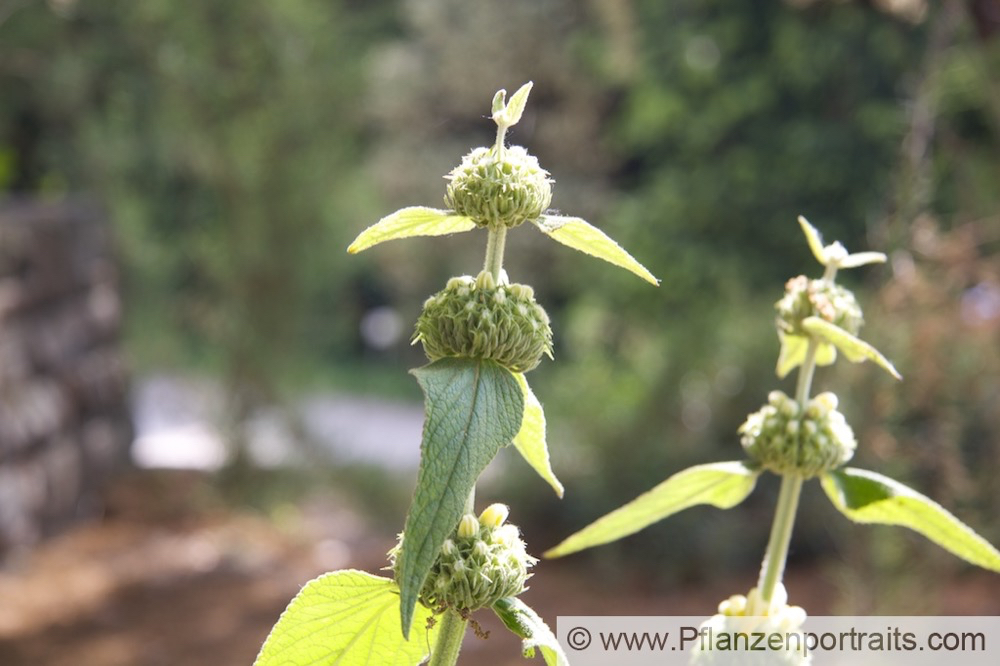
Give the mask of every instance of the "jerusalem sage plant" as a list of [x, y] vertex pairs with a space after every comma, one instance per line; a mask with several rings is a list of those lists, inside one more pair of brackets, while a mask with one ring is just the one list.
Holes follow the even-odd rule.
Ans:
[[391, 214], [361, 233], [348, 249], [353, 254], [385, 241], [416, 236], [437, 236], [483, 228], [488, 232], [485, 266], [478, 276], [452, 277], [442, 291], [426, 300], [413, 340], [421, 342], [431, 363], [413, 372], [424, 393], [426, 410], [417, 485], [399, 543], [389, 552], [393, 580], [354, 570], [331, 572], [307, 584], [286, 609], [261, 649], [255, 666], [331, 663], [411, 665], [430, 657], [432, 666], [455, 664], [472, 611], [491, 607], [510, 630], [522, 638], [526, 657], [538, 648], [549, 665], [568, 663], [552, 632], [532, 609], [518, 599], [535, 559], [528, 555], [517, 528], [506, 522], [508, 507], [496, 503], [475, 516], [475, 484], [480, 474], [499, 451], [511, 443], [561, 497], [564, 489], [549, 466], [543, 410], [523, 376], [553, 351], [550, 323], [529, 286], [510, 283], [502, 266], [507, 230], [528, 221], [562, 244], [620, 266], [657, 285], [654, 276], [604, 233], [581, 219], [548, 214], [552, 180], [525, 148], [505, 145], [506, 130], [520, 120], [532, 85], [528, 82], [507, 101], [504, 89], [493, 98], [492, 119], [498, 124], [495, 145], [474, 149], [447, 177], [446, 210], [410, 206]]
[[[548, 551], [546, 557], [557, 557], [620, 539], [686, 508], [705, 503], [724, 509], [735, 507], [751, 493], [762, 470], [769, 470], [782, 478], [774, 520], [758, 584], [746, 595], [736, 595], [720, 603], [719, 612], [710, 622], [720, 624], [742, 617], [768, 618], [777, 627], [792, 631], [804, 622], [805, 614], [800, 607], [788, 606], [782, 578], [801, 488], [806, 480], [819, 476], [821, 486], [834, 506], [853, 522], [904, 526], [913, 529], [968, 562], [1000, 573], [1000, 552], [937, 503], [901, 483], [874, 472], [844, 466], [853, 456], [857, 444], [852, 430], [838, 408], [838, 397], [830, 391], [809, 397], [815, 368], [832, 364], [840, 351], [850, 362], [873, 361], [897, 379], [902, 379], [891, 363], [872, 346], [856, 337], [863, 321], [861, 309], [852, 293], [834, 281], [839, 270], [886, 261], [884, 253], [868, 252], [849, 254], [839, 242], [824, 246], [819, 232], [800, 216], [799, 221], [813, 255], [826, 269], [821, 279], [794, 278], [787, 283], [785, 296], [777, 302], [777, 330], [781, 345], [776, 371], [780, 379], [798, 367], [795, 397], [773, 390], [766, 405], [748, 417], [740, 429], [741, 443], [750, 460], [698, 465], [677, 473], [643, 495], [598, 520]], [[800, 663], [793, 654], [787, 663]]]

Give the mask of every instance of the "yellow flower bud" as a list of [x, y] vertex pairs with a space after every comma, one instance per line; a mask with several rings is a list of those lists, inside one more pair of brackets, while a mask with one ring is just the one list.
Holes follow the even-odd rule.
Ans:
[[479, 531], [480, 524], [477, 518], [471, 514], [466, 514], [461, 520], [457, 529], [457, 534], [459, 538], [469, 539], [474, 537]]
[[509, 509], [505, 504], [495, 503], [489, 506], [480, 514], [479, 521], [482, 526], [492, 529], [501, 526], [505, 521], [509, 514]]

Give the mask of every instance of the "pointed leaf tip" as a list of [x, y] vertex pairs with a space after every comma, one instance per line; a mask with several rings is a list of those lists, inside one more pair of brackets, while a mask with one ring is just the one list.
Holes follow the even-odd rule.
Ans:
[[825, 474], [820, 478], [823, 489], [835, 507], [849, 519], [857, 523], [893, 525], [906, 527], [919, 533], [963, 560], [992, 571], [1000, 572], [1000, 552], [986, 540], [933, 500], [890, 478], [870, 471], [847, 467]]
[[564, 487], [552, 471], [546, 440], [546, 424], [544, 412], [541, 404], [530, 388], [523, 373], [516, 373], [514, 376], [518, 382], [524, 398], [524, 414], [520, 430], [513, 441], [515, 447], [525, 460], [554, 490], [560, 499], [564, 496]]
[[655, 286], [661, 282], [647, 269], [612, 239], [599, 229], [580, 218], [551, 215], [544, 215], [533, 222], [541, 231], [558, 242], [576, 250], [603, 260], [629, 271]]
[[450, 211], [423, 207], [407, 207], [385, 217], [363, 231], [348, 247], [348, 253], [355, 254], [385, 241], [421, 236], [438, 236], [467, 231], [475, 228], [475, 223], [468, 217], [457, 215]]
[[508, 127], [515, 125], [519, 122], [525, 109], [528, 97], [533, 86], [533, 82], [529, 81], [520, 87], [511, 97], [503, 113], [505, 124]]
[[557, 546], [544, 553], [544, 557], [555, 558], [620, 539], [683, 510], [701, 504], [709, 504], [718, 508], [727, 509], [736, 506], [751, 494], [760, 472], [739, 461], [694, 466], [675, 474], [654, 488], [567, 538]]
[[802, 327], [809, 333], [840, 349], [848, 360], [855, 363], [871, 360], [881, 367], [899, 381], [902, 377], [891, 362], [874, 347], [832, 323], [821, 318], [813, 316], [802, 320]]
[[820, 264], [826, 266], [828, 261], [820, 232], [807, 221], [805, 217], [800, 215], [798, 221], [806, 237], [808, 245], [814, 256]]

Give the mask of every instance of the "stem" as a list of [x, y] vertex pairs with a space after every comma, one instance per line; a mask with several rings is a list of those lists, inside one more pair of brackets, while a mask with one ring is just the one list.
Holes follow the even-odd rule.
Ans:
[[502, 269], [507, 229], [504, 225], [497, 228], [490, 227], [487, 244], [484, 270], [490, 273], [498, 285], [500, 281], [500, 274]]
[[[770, 603], [776, 586], [782, 579], [787, 558], [788, 550], [803, 481], [802, 477], [795, 475], [783, 475], [774, 519], [758, 585], [761, 600], [766, 604]], [[805, 408], [809, 395], [816, 365], [815, 359], [819, 343], [815, 338], [810, 338], [805, 357], [799, 371], [795, 399], [801, 409]]]
[[463, 618], [453, 609], [448, 609], [444, 613], [438, 638], [429, 662], [429, 666], [454, 666], [457, 662], [467, 624], [467, 620]]
[[810, 338], [805, 357], [799, 370], [795, 398], [801, 410], [805, 408], [806, 403], [809, 399], [809, 395], [816, 365], [815, 359], [819, 344], [818, 340], [811, 336]]
[[495, 147], [496, 155], [498, 160], [502, 159], [503, 155], [505, 138], [505, 134], [508, 128], [506, 125], [500, 124], [499, 123], [496, 136]]
[[784, 570], [793, 526], [803, 479], [796, 475], [784, 475], [783, 477], [773, 524], [767, 549], [764, 559], [758, 587], [762, 601], [769, 605], [777, 583], [781, 580]]

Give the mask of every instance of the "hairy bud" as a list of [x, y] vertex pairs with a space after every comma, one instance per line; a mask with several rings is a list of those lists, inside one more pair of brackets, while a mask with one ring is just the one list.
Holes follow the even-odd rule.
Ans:
[[493, 360], [513, 372], [526, 372], [536, 367], [545, 353], [551, 357], [552, 334], [547, 313], [535, 302], [533, 290], [529, 286], [496, 284], [487, 272], [476, 279], [466, 276], [450, 279], [445, 289], [428, 299], [418, 320], [414, 338], [422, 343], [427, 356], [432, 361], [447, 357], [484, 358]]
[[853, 335], [857, 334], [863, 322], [862, 311], [854, 296], [850, 291], [831, 281], [822, 279], [809, 279], [804, 276], [799, 276], [786, 282], [786, 294], [776, 305], [778, 330], [786, 334], [803, 336], [807, 334], [802, 326], [802, 321], [809, 317], [819, 317], [843, 329]]
[[449, 181], [444, 203], [460, 215], [469, 216], [479, 227], [515, 227], [528, 220], [535, 220], [550, 206], [552, 190], [548, 172], [541, 168], [536, 158], [530, 155], [522, 146], [511, 146], [498, 155], [495, 148], [478, 147], [463, 158], [462, 163], [446, 177]]
[[820, 394], [808, 402], [804, 409], [781, 391], [772, 391], [766, 406], [749, 416], [739, 430], [742, 445], [751, 458], [765, 467], [779, 474], [793, 473], [808, 478], [841, 466], [853, 456], [856, 445], [854, 434], [844, 417], [837, 409], [838, 404], [836, 396], [829, 392]]
[[[510, 524], [501, 524], [500, 513], [506, 519], [506, 506], [498, 504], [487, 508], [483, 513], [487, 520], [478, 519], [470, 513], [464, 516], [451, 537], [446, 540], [421, 590], [419, 599], [424, 606], [436, 610], [450, 608], [467, 612], [490, 606], [502, 599], [519, 595], [525, 588], [525, 584], [530, 575], [527, 570], [538, 560], [526, 553], [525, 546], [516, 527]], [[405, 548], [405, 535], [400, 535], [400, 542], [389, 554], [392, 567], [395, 571], [400, 550]]]

